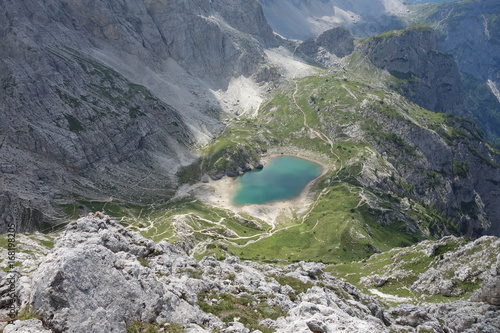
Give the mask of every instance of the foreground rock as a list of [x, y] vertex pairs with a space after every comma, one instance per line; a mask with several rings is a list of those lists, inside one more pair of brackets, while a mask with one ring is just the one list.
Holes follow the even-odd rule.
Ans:
[[375, 298], [359, 293], [355, 287], [324, 272], [324, 264], [300, 262], [280, 268], [251, 262], [241, 262], [234, 256], [221, 261], [209, 256], [198, 262], [166, 242], [155, 243], [127, 230], [106, 216], [96, 213], [71, 223], [61, 237], [57, 239], [54, 248], [43, 261], [33, 275], [25, 277], [28, 281], [18, 293], [20, 304], [27, 304], [37, 318], [18, 322], [5, 328], [5, 332], [124, 332], [135, 322], [151, 323], [155, 327], [169, 322], [182, 324], [185, 332], [257, 332], [271, 329], [277, 332], [335, 332], [341, 330], [352, 332], [386, 332], [404, 330], [414, 332], [428, 329], [434, 332], [453, 331], [465, 331], [472, 328], [492, 332], [498, 328], [498, 306], [480, 302], [460, 302], [421, 306], [405, 305], [385, 310]]

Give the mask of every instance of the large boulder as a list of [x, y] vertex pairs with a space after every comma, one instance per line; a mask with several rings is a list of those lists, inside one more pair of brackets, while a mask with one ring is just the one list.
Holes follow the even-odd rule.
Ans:
[[164, 256], [169, 262], [182, 255], [171, 248], [147, 240], [135, 233], [129, 232], [99, 213], [70, 224], [64, 236], [56, 243], [56, 249], [50, 253], [34, 275], [30, 309], [44, 318], [45, 322], [56, 332], [80, 332], [84, 333], [95, 332], [125, 332], [127, 325], [135, 321], [152, 322], [156, 321], [160, 322], [173, 321], [181, 323], [200, 322], [205, 319], [205, 314], [176, 295], [159, 281], [161, 276], [147, 266], [151, 256]]
[[471, 298], [471, 300], [484, 302], [496, 306], [500, 306], [500, 254], [497, 257], [497, 262], [491, 267], [490, 271], [490, 275], [486, 277], [482, 284], [480, 288]]

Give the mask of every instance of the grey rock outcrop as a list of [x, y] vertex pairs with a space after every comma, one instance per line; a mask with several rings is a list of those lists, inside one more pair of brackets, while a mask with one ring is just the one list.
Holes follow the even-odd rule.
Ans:
[[[449, 115], [441, 115], [443, 121], [436, 126], [408, 115], [407, 110], [411, 110], [417, 106], [398, 96], [394, 101], [388, 98], [366, 105], [360, 104], [359, 109], [353, 110], [357, 116], [370, 120], [369, 126], [363, 125], [364, 121], [355, 122], [347, 127], [332, 126], [333, 122], [328, 112], [334, 112], [335, 107], [325, 107], [319, 114], [321, 120], [325, 125], [322, 130], [333, 140], [342, 133], [361, 141], [368, 141], [385, 161], [374, 159], [364, 163], [364, 167], [356, 178], [363, 186], [389, 193], [394, 193], [401, 198], [408, 198], [416, 202], [421, 202], [429, 206], [433, 205], [447, 217], [453, 219], [456, 225], [442, 226], [433, 226], [432, 230], [422, 230], [428, 234], [436, 234], [440, 237], [454, 233], [468, 235], [475, 238], [484, 235], [500, 235], [500, 213], [498, 183], [500, 179], [500, 156], [487, 142], [473, 122]], [[390, 211], [374, 208], [374, 214], [380, 214], [379, 223], [385, 225], [406, 220], [408, 230], [415, 230], [416, 221], [404, 217], [406, 209], [404, 205]], [[418, 113], [423, 114], [427, 111], [419, 109]], [[404, 188], [401, 183], [408, 184], [408, 188]], [[310, 101], [310, 105], [314, 107], [314, 102]], [[396, 115], [393, 110], [401, 115]]]
[[316, 37], [310, 38], [299, 45], [297, 49], [298, 54], [303, 54], [306, 58], [323, 65], [331, 65], [331, 63], [335, 61], [335, 58], [342, 58], [350, 54], [354, 51], [354, 38], [348, 29], [342, 27], [338, 27], [326, 31]]
[[19, 320], [15, 321], [13, 325], [7, 325], [2, 332], [7, 333], [52, 333], [51, 330], [45, 328], [40, 320], [36, 319], [28, 319], [30, 320], [21, 321]]
[[387, 70], [400, 81], [392, 86], [404, 96], [421, 106], [432, 111], [449, 113], [464, 117], [469, 116], [464, 107], [461, 86], [461, 81], [457, 66], [452, 55], [442, 52], [439, 38], [432, 29], [424, 26], [416, 25], [400, 31], [388, 32], [369, 38], [359, 46], [359, 50], [367, 56], [375, 66]]
[[409, 328], [408, 332], [465, 332], [469, 333], [476, 332], [497, 332], [500, 328], [500, 321], [498, 318], [498, 308], [482, 303], [477, 303], [462, 301], [439, 304], [429, 304], [421, 306], [407, 305], [400, 305], [394, 308], [388, 309], [387, 315], [395, 324], [393, 328], [398, 329]]
[[454, 55], [460, 71], [472, 75], [485, 82], [489, 79], [499, 82], [499, 72], [500, 60], [496, 56], [500, 51], [500, 37], [498, 34], [498, 22], [495, 18], [500, 9], [500, 4], [494, 0], [483, 0], [480, 4], [474, 3], [450, 3], [440, 6], [436, 6], [436, 10], [431, 12], [425, 19], [429, 22], [439, 22], [438, 31], [442, 40], [442, 45], [444, 50]]
[[[496, 253], [500, 247], [500, 240], [496, 237], [484, 236], [472, 242], [467, 242], [463, 239], [449, 236], [436, 241], [425, 241], [411, 247], [389, 251], [385, 255], [397, 252], [391, 256], [392, 263], [384, 266], [382, 270], [376, 274], [366, 276], [361, 279], [362, 283], [370, 287], [380, 287], [401, 280], [409, 280], [414, 281], [409, 287], [410, 291], [423, 295], [440, 295], [448, 297], [456, 297], [471, 294], [470, 288], [478, 289], [471, 296], [471, 301], [484, 302], [493, 305], [498, 301], [497, 277], [494, 273], [498, 264], [497, 258], [492, 259], [492, 253]], [[419, 272], [415, 273], [403, 268], [414, 265], [419, 267]]]
[[[163, 256], [173, 263], [183, 255], [166, 244], [156, 244], [126, 230], [104, 216], [99, 215], [80, 220], [71, 224], [52, 252], [41, 265], [33, 277], [33, 286], [31, 302], [31, 309], [42, 316], [47, 324], [56, 332], [125, 332], [127, 325], [135, 321], [172, 321], [186, 323], [190, 321], [201, 322], [209, 317], [191, 305], [161, 283], [153, 270], [143, 266], [146, 261], [146, 257], [154, 254]], [[196, 264], [195, 260], [183, 260], [183, 264]]]
[[473, 115], [474, 119], [491, 140], [498, 144], [500, 135], [500, 122], [497, 115], [500, 109], [500, 95], [497, 90], [500, 85], [500, 60], [497, 55], [500, 54], [500, 27], [497, 16], [500, 11], [500, 2], [493, 0], [484, 0], [480, 2], [471, 2], [445, 3], [435, 6], [434, 10], [427, 11], [424, 20], [437, 29], [438, 34], [442, 42], [443, 50], [453, 55], [457, 63], [458, 68], [463, 75], [465, 97], [464, 103]]
[[10, 230], [16, 232], [23, 231], [28, 232], [32, 232], [36, 230], [44, 230], [48, 231], [51, 229], [50, 220], [38, 209], [32, 206], [31, 203], [26, 200], [21, 199], [16, 193], [8, 191], [2, 192], [0, 190], [0, 221], [4, 222], [0, 224], [0, 233], [9, 233], [9, 226], [14, 226], [14, 230]]
[[482, 284], [480, 288], [471, 298], [471, 300], [476, 301], [480, 301], [496, 306], [500, 306], [500, 255], [497, 255], [496, 262], [490, 269], [487, 273]]

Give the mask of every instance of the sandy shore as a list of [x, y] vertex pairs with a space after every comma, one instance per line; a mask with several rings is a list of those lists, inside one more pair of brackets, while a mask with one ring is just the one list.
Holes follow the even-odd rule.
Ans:
[[291, 156], [309, 160], [322, 166], [322, 174], [310, 182], [304, 189], [299, 196], [291, 200], [271, 202], [266, 204], [238, 205], [233, 204], [232, 199], [238, 188], [239, 184], [237, 178], [226, 177], [215, 181], [211, 180], [207, 183], [200, 183], [189, 186], [185, 185], [180, 188], [176, 196], [180, 197], [190, 195], [195, 197], [202, 202], [209, 205], [232, 211], [239, 214], [247, 214], [253, 217], [261, 220], [271, 225], [279, 224], [285, 221], [301, 215], [307, 211], [314, 199], [315, 193], [310, 191], [313, 185], [317, 181], [330, 170], [332, 166], [328, 165], [323, 157], [308, 152], [272, 151], [267, 155], [262, 157], [261, 162], [264, 166], [272, 159], [279, 156]]

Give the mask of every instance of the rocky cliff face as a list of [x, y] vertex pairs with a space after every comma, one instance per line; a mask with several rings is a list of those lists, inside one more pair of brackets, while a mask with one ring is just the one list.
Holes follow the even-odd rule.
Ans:
[[[277, 45], [272, 31], [267, 24], [260, 6], [256, 1], [139, 1], [47, 1], [28, 4], [16, 1], [3, 1], [0, 22], [0, 79], [2, 83], [0, 98], [0, 176], [1, 192], [16, 193], [18, 205], [43, 212], [35, 221], [39, 224], [55, 218], [54, 203], [63, 203], [68, 195], [112, 197], [136, 202], [167, 195], [175, 186], [175, 174], [181, 166], [191, 163], [196, 158], [190, 149], [193, 144], [207, 142], [223, 128], [219, 118], [225, 107], [212, 92], [227, 89], [231, 77], [248, 76], [257, 71], [265, 59], [263, 48]], [[2, 197], [0, 215], [17, 223], [20, 231], [32, 230], [22, 220], [23, 211], [5, 193]]]
[[404, 27], [397, 16], [406, 13], [406, 6], [401, 0], [352, 1], [342, 0], [270, 0], [259, 0], [263, 7], [264, 12], [272, 28], [281, 35], [287, 38], [304, 40], [318, 35], [334, 27], [342, 26], [347, 27], [358, 37], [368, 36], [388, 30]]
[[432, 111], [444, 112], [466, 117], [469, 116], [464, 107], [460, 76], [455, 62], [452, 56], [441, 51], [439, 39], [433, 30], [424, 26], [414, 26], [404, 30], [389, 32], [369, 38], [360, 46], [360, 50], [378, 67], [385, 69], [397, 78], [393, 87], [404, 96], [421, 106]]
[[500, 327], [497, 319], [498, 307], [494, 307], [498, 294], [491, 295], [493, 302], [486, 298], [476, 302], [466, 301], [439, 304], [405, 305], [386, 309], [374, 298], [362, 294], [353, 286], [326, 273], [323, 264], [302, 262], [282, 267], [239, 261], [235, 256], [220, 262], [209, 256], [198, 262], [166, 242], [155, 243], [125, 229], [104, 215], [96, 213], [71, 223], [61, 237], [57, 239], [54, 248], [33, 273], [24, 277], [16, 292], [23, 307], [27, 306], [39, 318], [16, 322], [4, 328], [4, 332], [57, 332], [124, 332], [137, 322], [150, 323], [151, 327], [165, 327], [174, 323], [181, 324], [185, 332], [209, 332], [217, 330], [242, 333], [270, 331], [283, 332], [334, 332], [342, 329], [351, 332], [386, 332], [397, 331], [420, 332], [425, 329], [437, 332], [451, 330], [467, 332], [477, 329], [494, 330]]
[[[447, 216], [456, 220], [460, 233], [475, 237], [486, 234], [500, 235], [500, 226], [497, 222], [500, 211], [497, 204], [500, 194], [497, 190], [499, 176], [500, 156], [485, 141], [473, 123], [451, 117], [447, 117], [444, 127], [456, 128], [448, 134], [443, 127], [427, 127], [416, 126], [414, 120], [403, 121], [383, 112], [366, 110], [362, 113], [368, 119], [374, 119], [370, 128], [361, 135], [371, 141], [379, 152], [394, 169], [385, 173], [374, 174], [369, 167], [363, 168], [360, 179], [365, 186], [380, 188], [384, 191], [396, 193], [402, 197], [406, 196], [430, 205], [434, 205]], [[411, 189], [404, 189], [397, 185], [397, 180], [386, 173], [398, 175], [411, 185]], [[392, 134], [382, 140], [376, 135], [370, 133], [372, 129]]]
[[317, 63], [331, 67], [335, 65], [337, 58], [342, 58], [350, 54], [354, 51], [354, 38], [348, 29], [341, 27], [328, 30], [317, 36], [309, 39], [300, 44], [297, 49], [298, 54]]
[[415, 14], [419, 14], [437, 30], [441, 38], [443, 50], [454, 55], [460, 71], [474, 76], [484, 82], [489, 79], [498, 82], [499, 78], [498, 72], [500, 67], [500, 63], [497, 55], [500, 51], [500, 39], [498, 17], [500, 10], [500, 4], [494, 0], [483, 0], [483, 1], [456, 3], [449, 3], [419, 8]]
[[458, 69], [463, 75], [465, 94], [465, 104], [472, 113], [475, 120], [486, 134], [498, 144], [500, 135], [500, 94], [498, 89], [500, 85], [500, 77], [499, 73], [500, 61], [497, 55], [500, 53], [500, 20], [498, 19], [500, 11], [500, 4], [494, 0], [485, 0], [483, 1], [446, 3], [415, 7], [409, 16], [416, 20], [424, 21], [436, 30], [442, 42], [443, 50], [453, 55], [457, 63]]

